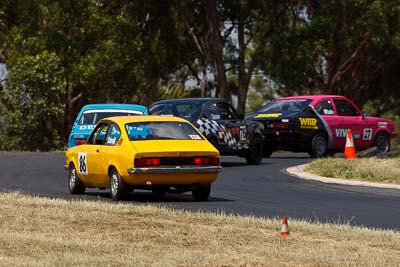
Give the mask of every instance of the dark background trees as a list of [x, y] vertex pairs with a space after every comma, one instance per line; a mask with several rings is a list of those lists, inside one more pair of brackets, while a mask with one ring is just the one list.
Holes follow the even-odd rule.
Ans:
[[0, 110], [0, 134], [10, 141], [0, 145], [0, 149], [51, 150], [63, 147], [73, 119], [84, 104], [98, 102], [114, 102], [148, 104], [162, 98], [189, 96], [212, 96], [223, 97], [232, 102], [242, 115], [279, 95], [325, 93], [346, 95], [375, 115], [386, 115], [393, 118], [400, 113], [400, 5], [398, 1], [346, 0], [311, 1], [307, 0], [279, 1], [176, 0], [122, 1], [71, 0], [45, 1], [0, 0], [0, 62], [8, 68], [8, 74], [0, 84], [1, 95]]

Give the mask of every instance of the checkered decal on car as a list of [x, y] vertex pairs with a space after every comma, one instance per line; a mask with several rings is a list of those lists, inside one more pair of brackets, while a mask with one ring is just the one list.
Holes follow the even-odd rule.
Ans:
[[237, 145], [237, 140], [232, 136], [231, 132], [226, 129], [225, 126], [213, 120], [203, 119], [198, 119], [197, 122], [198, 128], [200, 132], [209, 137], [210, 133], [211, 133], [217, 136], [218, 138], [229, 146], [233, 148], [237, 148], [238, 144]]
[[212, 121], [205, 119], [199, 119], [195, 122], [198, 124], [198, 129], [199, 129], [201, 133], [205, 134], [207, 136], [211, 133], [217, 135], [218, 132], [220, 128], [224, 127], [223, 125], [219, 125], [216, 121]]
[[223, 142], [228, 144], [228, 146], [235, 148], [237, 147], [237, 142], [236, 140], [228, 130], [227, 131], [223, 125], [223, 130], [219, 132], [218, 133], [219, 139], [225, 141]]

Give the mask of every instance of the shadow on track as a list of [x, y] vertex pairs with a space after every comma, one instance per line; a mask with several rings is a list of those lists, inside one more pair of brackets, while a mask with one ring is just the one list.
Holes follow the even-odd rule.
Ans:
[[[152, 203], [156, 203], [160, 202], [165, 203], [190, 202], [197, 203], [201, 203], [202, 201], [199, 202], [194, 200], [190, 194], [179, 194], [167, 193], [161, 196], [156, 196], [150, 191], [135, 191], [129, 195], [128, 199], [122, 202], [129, 202]], [[89, 196], [101, 198], [105, 200], [111, 200], [110, 192], [88, 192], [84, 194]], [[203, 202], [232, 202], [236, 200], [214, 197], [211, 195], [209, 199]]]
[[307, 159], [312, 160], [315, 159], [309, 156], [271, 156], [270, 159]]
[[263, 162], [258, 165], [250, 165], [246, 163], [240, 162], [227, 162], [222, 161], [221, 164], [222, 167], [225, 168], [241, 167], [250, 166], [258, 166], [265, 165], [269, 165], [272, 163], [267, 162]]

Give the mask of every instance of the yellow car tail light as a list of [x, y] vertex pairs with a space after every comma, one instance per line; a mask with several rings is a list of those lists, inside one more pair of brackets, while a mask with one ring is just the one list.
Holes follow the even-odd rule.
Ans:
[[193, 163], [196, 165], [219, 165], [219, 158], [213, 157], [195, 157]]
[[159, 166], [160, 164], [160, 158], [137, 158], [139, 159], [135, 159], [135, 166], [139, 167], [148, 166]]

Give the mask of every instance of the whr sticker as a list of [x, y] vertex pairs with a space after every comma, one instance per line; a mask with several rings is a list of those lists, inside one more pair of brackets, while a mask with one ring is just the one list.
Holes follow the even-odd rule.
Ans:
[[300, 128], [305, 129], [318, 129], [317, 123], [317, 119], [315, 118], [299, 118], [300, 124]]

